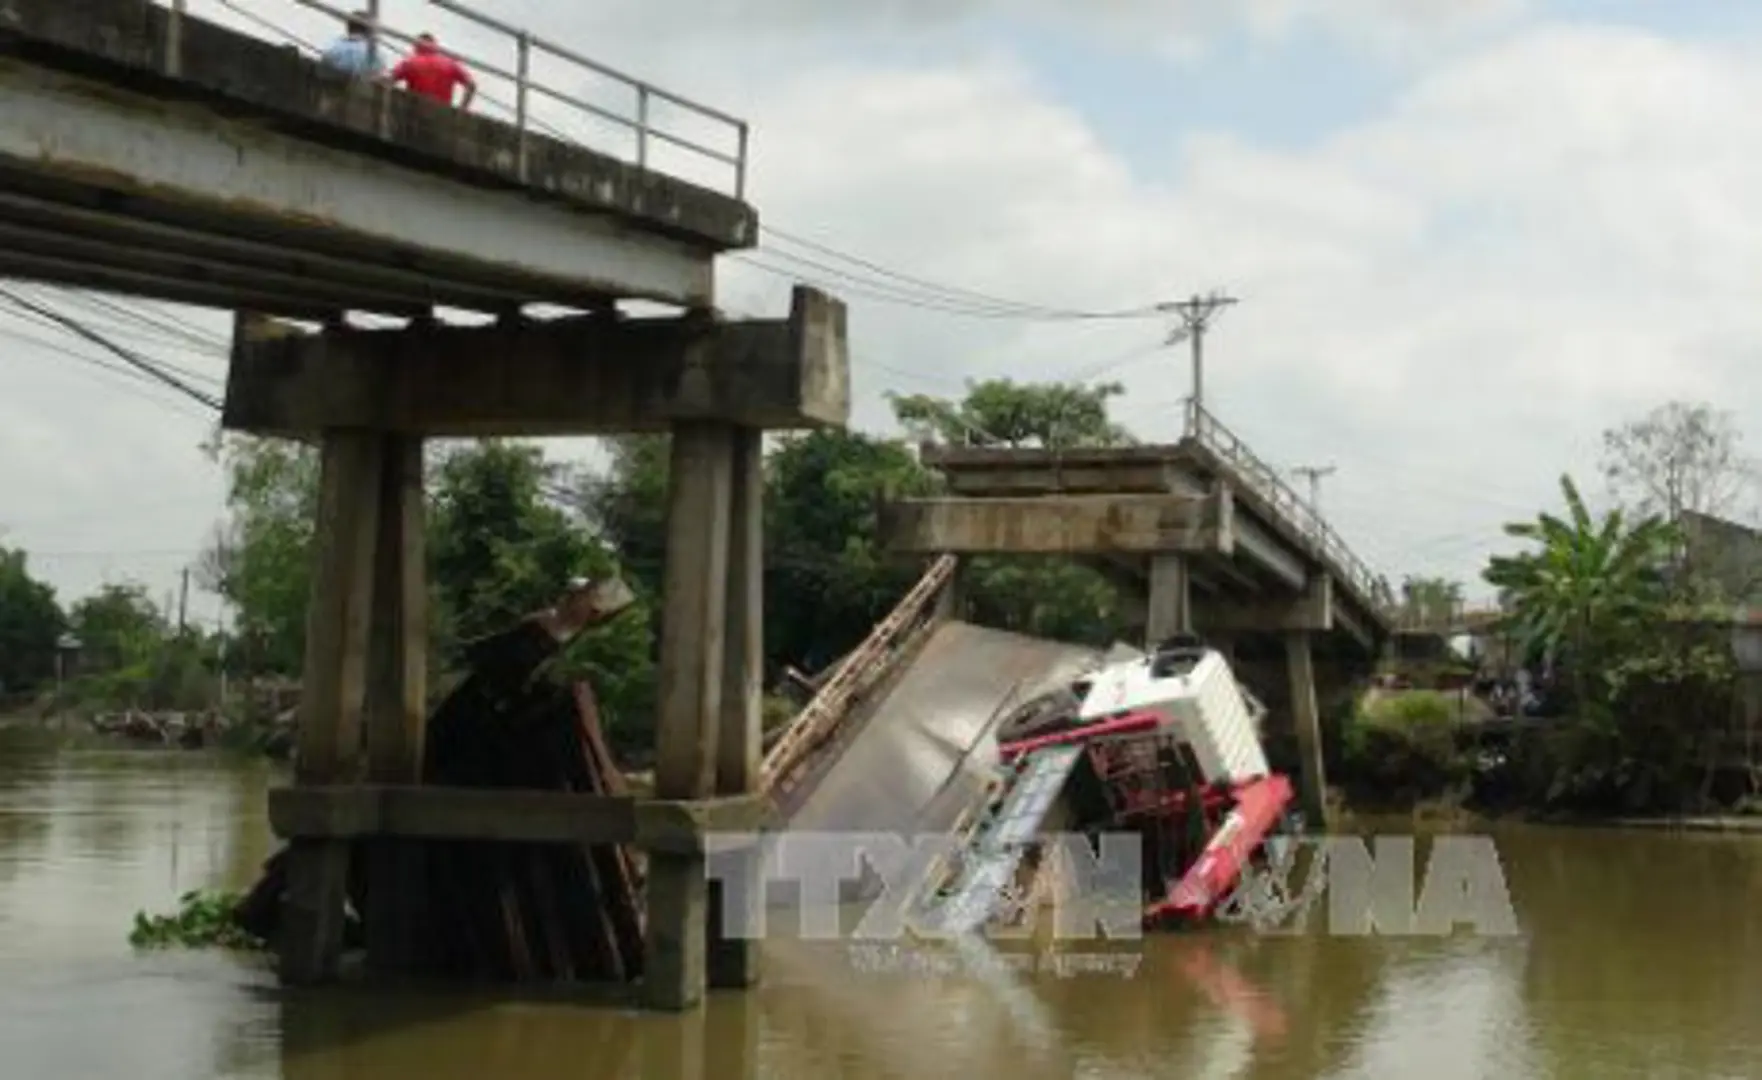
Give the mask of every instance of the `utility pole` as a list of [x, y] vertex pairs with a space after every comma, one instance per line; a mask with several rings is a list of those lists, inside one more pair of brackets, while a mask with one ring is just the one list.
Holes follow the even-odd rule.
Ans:
[[178, 633], [181, 638], [187, 632], [187, 607], [190, 579], [190, 570], [187, 566], [182, 569], [178, 609]]
[[1191, 382], [1192, 386], [1190, 420], [1198, 415], [1204, 406], [1203, 379], [1203, 339], [1212, 322], [1222, 310], [1239, 302], [1236, 298], [1215, 290], [1207, 296], [1193, 295], [1188, 300], [1159, 304], [1157, 310], [1180, 315], [1183, 324], [1170, 334], [1166, 344], [1173, 346], [1185, 341], [1190, 342], [1191, 358]]
[[1309, 503], [1312, 511], [1320, 518], [1320, 480], [1337, 472], [1337, 466], [1333, 465], [1324, 466], [1302, 466], [1294, 468], [1292, 472], [1296, 475], [1307, 479], [1309, 488]]

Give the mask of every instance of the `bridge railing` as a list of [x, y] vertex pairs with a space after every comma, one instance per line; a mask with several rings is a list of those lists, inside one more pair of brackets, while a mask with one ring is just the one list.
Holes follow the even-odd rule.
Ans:
[[[749, 122], [662, 88], [480, 12], [459, 0], [427, 0], [428, 4], [457, 17], [511, 46], [512, 62], [497, 63], [444, 45], [440, 50], [463, 63], [474, 73], [506, 86], [506, 98], [480, 89], [478, 100], [500, 112], [521, 134], [538, 133], [603, 153], [613, 152], [571, 132], [576, 120], [585, 120], [623, 132], [629, 139], [627, 158], [643, 169], [651, 168], [655, 151], [663, 146], [732, 174], [724, 190], [745, 198], [750, 136]], [[205, 0], [314, 54], [324, 45], [303, 38], [263, 12], [261, 0]], [[382, 0], [363, 0], [361, 13], [373, 29], [376, 46], [391, 57], [406, 54], [418, 36], [390, 26], [382, 19]], [[586, 86], [591, 80], [609, 84], [624, 105], [606, 105], [587, 100], [586, 92], [556, 86], [559, 81]], [[285, 0], [292, 5], [337, 20], [338, 27], [357, 14], [324, 0]], [[543, 81], [534, 73], [535, 60], [549, 60], [561, 68], [560, 76]], [[163, 0], [177, 17], [193, 6], [191, 0]], [[667, 124], [659, 114], [668, 111], [687, 123]], [[685, 134], [684, 127], [704, 128], [707, 134]], [[550, 111], [556, 122], [539, 116], [540, 111]]]
[[1186, 433], [1228, 464], [1238, 479], [1287, 520], [1314, 549], [1361, 597], [1391, 616], [1398, 604], [1389, 583], [1359, 558], [1307, 500], [1300, 496], [1279, 472], [1258, 458], [1247, 444], [1196, 402], [1187, 402]]
[[867, 639], [843, 659], [834, 672], [766, 754], [762, 764], [761, 790], [776, 791], [811, 758], [814, 750], [832, 736], [850, 711], [850, 707], [920, 626], [931, 616], [935, 605], [952, 580], [959, 562], [957, 556], [945, 555], [936, 559], [921, 578], [885, 619], [876, 625]]
[[1499, 622], [1506, 612], [1496, 606], [1464, 606], [1449, 612], [1423, 611], [1401, 606], [1394, 613], [1394, 622], [1397, 629], [1409, 633], [1432, 633], [1447, 634], [1468, 633], [1489, 628]]

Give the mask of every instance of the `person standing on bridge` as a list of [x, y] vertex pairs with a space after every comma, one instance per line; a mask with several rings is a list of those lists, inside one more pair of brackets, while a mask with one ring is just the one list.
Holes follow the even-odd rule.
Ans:
[[373, 38], [370, 18], [359, 13], [350, 17], [346, 24], [345, 36], [326, 48], [321, 57], [323, 65], [352, 76], [374, 79], [381, 74], [382, 67]]
[[413, 52], [393, 68], [390, 76], [392, 83], [404, 85], [410, 92], [452, 106], [455, 89], [464, 87], [464, 98], [458, 103], [460, 108], [469, 108], [476, 92], [476, 82], [466, 67], [455, 58], [441, 50], [432, 34], [424, 33], [416, 39]]

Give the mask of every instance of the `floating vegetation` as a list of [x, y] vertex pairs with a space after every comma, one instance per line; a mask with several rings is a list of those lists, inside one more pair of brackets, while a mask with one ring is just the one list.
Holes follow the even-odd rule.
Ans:
[[242, 894], [223, 890], [189, 892], [180, 897], [178, 910], [174, 914], [149, 916], [146, 912], [137, 912], [129, 939], [135, 948], [217, 948], [255, 952], [265, 948], [265, 943], [240, 927], [233, 915]]

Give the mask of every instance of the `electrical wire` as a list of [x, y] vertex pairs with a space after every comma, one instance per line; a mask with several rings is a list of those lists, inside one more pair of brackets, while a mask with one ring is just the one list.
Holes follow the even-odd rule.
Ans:
[[88, 326], [82, 321], [25, 298], [9, 289], [0, 286], [0, 299], [5, 299], [15, 306], [52, 320], [71, 332], [105, 349], [133, 367], [145, 372], [166, 385], [205, 405], [218, 412], [223, 408], [219, 399], [191, 386], [159, 365], [120, 345]]
[[[1155, 304], [1112, 311], [1087, 311], [1014, 300], [972, 289], [946, 284], [890, 268], [880, 263], [774, 226], [761, 225], [761, 233], [778, 241], [832, 258], [867, 273], [860, 273], [774, 247], [761, 249], [761, 254], [813, 269], [846, 283], [841, 289], [879, 301], [962, 317], [1046, 321], [1077, 321], [1160, 318], [1165, 315]], [[217, 0], [227, 9], [315, 54], [322, 52], [315, 44], [259, 14], [247, 10], [232, 0]], [[769, 263], [751, 253], [741, 252], [731, 257], [764, 272], [800, 280], [805, 274]], [[578, 144], [579, 140], [529, 112], [527, 122], [566, 143]], [[478, 99], [513, 115], [516, 108], [481, 90]], [[396, 56], [403, 51], [384, 41], [381, 46]]]

